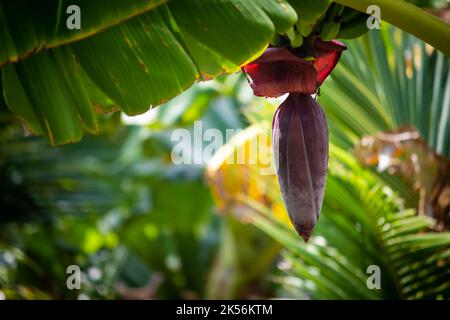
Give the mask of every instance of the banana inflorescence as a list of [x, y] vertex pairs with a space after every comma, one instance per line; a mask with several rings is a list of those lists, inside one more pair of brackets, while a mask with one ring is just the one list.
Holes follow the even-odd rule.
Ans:
[[357, 12], [353, 10], [347, 15], [343, 15], [343, 18], [347, 17], [347, 19], [342, 21], [340, 27], [339, 33], [337, 34], [336, 38], [345, 39], [352, 39], [357, 38], [363, 35], [368, 32], [367, 24], [367, 20], [370, 16], [361, 12]]
[[337, 34], [339, 33], [341, 20], [341, 15], [345, 7], [339, 4], [333, 3], [327, 11], [321, 25], [320, 32], [320, 36], [322, 40], [326, 41], [330, 41], [336, 38]]
[[318, 103], [311, 95], [317, 92], [320, 86], [336, 65], [346, 47], [334, 38], [350, 39], [361, 36], [368, 30], [366, 24], [368, 15], [328, 0], [288, 0], [298, 14], [298, 22], [283, 35], [277, 35], [271, 42], [271, 47], [267, 49], [263, 55], [243, 68], [252, 80], [251, 86], [255, 95], [266, 97], [278, 97], [289, 92], [288, 98], [280, 105], [274, 116], [272, 141], [279, 185], [288, 214], [295, 230], [307, 242], [319, 217], [324, 195], [328, 160], [328, 131], [325, 115]]
[[286, 46], [267, 49], [263, 55], [242, 69], [249, 74], [252, 80], [251, 86], [255, 95], [266, 97], [278, 97], [289, 92], [288, 98], [280, 106], [274, 115], [272, 140], [278, 179], [284, 202], [292, 223], [299, 235], [307, 242], [310, 237], [314, 227], [319, 217], [324, 194], [328, 159], [328, 134], [325, 116], [320, 106], [311, 95], [317, 92], [319, 87], [337, 64], [342, 53], [347, 48], [337, 41], [325, 42], [317, 38], [306, 37], [304, 42], [309, 44], [313, 61], [303, 55], [298, 55], [298, 49]]

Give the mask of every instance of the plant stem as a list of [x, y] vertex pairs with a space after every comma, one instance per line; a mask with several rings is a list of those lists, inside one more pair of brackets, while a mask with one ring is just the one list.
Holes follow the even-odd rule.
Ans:
[[423, 40], [450, 57], [450, 26], [443, 21], [429, 13], [409, 3], [399, 0], [334, 0], [334, 2], [339, 3], [360, 11], [365, 12], [370, 5], [376, 5], [380, 7], [381, 11], [381, 18], [386, 21]]

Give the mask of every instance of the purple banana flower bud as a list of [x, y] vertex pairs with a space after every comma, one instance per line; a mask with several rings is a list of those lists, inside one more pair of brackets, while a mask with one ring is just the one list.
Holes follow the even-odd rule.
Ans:
[[277, 167], [277, 174], [284, 201], [291, 221], [299, 235], [307, 242], [319, 217], [324, 194], [328, 160], [328, 133], [325, 115], [319, 105], [309, 94], [291, 94], [280, 106], [275, 114], [273, 122], [273, 146]]
[[336, 41], [325, 42], [317, 38], [313, 43], [312, 47], [313, 57], [305, 59], [293, 54], [294, 50], [284, 47], [268, 48], [263, 55], [243, 68], [245, 72], [249, 74], [252, 80], [251, 86], [255, 95], [266, 97], [278, 97], [286, 93], [291, 93], [276, 111], [273, 122], [273, 149], [277, 166], [277, 175], [284, 202], [290, 218], [297, 232], [307, 242], [319, 217], [324, 195], [328, 160], [328, 130], [325, 116], [319, 104], [311, 97], [334, 69], [346, 47], [342, 44]]

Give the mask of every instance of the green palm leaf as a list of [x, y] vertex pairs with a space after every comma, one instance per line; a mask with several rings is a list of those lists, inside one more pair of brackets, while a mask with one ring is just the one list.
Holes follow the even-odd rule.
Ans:
[[[284, 224], [278, 222], [264, 206], [248, 200], [248, 205], [255, 211], [250, 211], [253, 223], [282, 244], [285, 249], [283, 256], [285, 260], [283, 274], [273, 279], [297, 293], [297, 298], [334, 299], [387, 299], [448, 298], [450, 294], [450, 274], [447, 267], [450, 247], [450, 233], [439, 233], [431, 232], [432, 221], [422, 216], [416, 216], [414, 210], [405, 210], [401, 201], [389, 188], [379, 182], [373, 174], [359, 166], [346, 152], [336, 147], [331, 147], [331, 161], [323, 212], [312, 242], [306, 245], [299, 240], [293, 229]], [[381, 290], [369, 290], [366, 283], [369, 276], [366, 271], [370, 265], [379, 266], [381, 271]]]
[[448, 58], [414, 37], [391, 26], [380, 31], [370, 31], [367, 36], [349, 43], [349, 48], [333, 74], [332, 79], [327, 81], [322, 88], [320, 100], [332, 124], [331, 129], [332, 135], [352, 143], [362, 136], [408, 124], [415, 126], [429, 144], [439, 153], [450, 157], [450, 62]]

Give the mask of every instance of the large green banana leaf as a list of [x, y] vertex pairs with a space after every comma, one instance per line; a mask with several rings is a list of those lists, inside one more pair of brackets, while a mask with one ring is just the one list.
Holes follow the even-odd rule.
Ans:
[[[162, 1], [139, 1], [126, 8], [125, 1], [114, 1], [112, 6], [95, 1], [78, 1], [83, 17], [81, 30], [68, 31], [64, 26], [66, 16], [63, 12], [66, 3], [49, 1], [39, 3], [23, 0], [13, 4], [6, 1], [0, 2], [0, 64], [12, 62], [28, 55], [32, 56], [2, 68], [3, 95], [8, 107], [25, 122], [32, 133], [45, 133], [52, 144], [57, 145], [78, 141], [83, 135], [83, 125], [90, 132], [98, 132], [96, 111], [109, 111], [120, 108], [129, 115], [139, 114], [183, 92], [197, 80], [211, 78], [225, 72], [229, 73], [238, 70], [240, 65], [254, 58], [264, 50], [275, 33], [283, 33], [297, 21], [297, 13], [286, 1], [268, 0], [259, 1], [235, 0], [222, 1], [201, 0], [191, 1], [173, 0], [161, 6]], [[93, 13], [103, 18], [94, 19]], [[27, 10], [18, 10], [21, 5]]]
[[[18, 116], [32, 133], [45, 134], [54, 146], [81, 140], [84, 129], [96, 133], [99, 129], [96, 111], [108, 112], [120, 109], [130, 115], [139, 114], [174, 97], [185, 90], [198, 80], [210, 79], [222, 73], [229, 73], [239, 70], [239, 66], [261, 54], [276, 33], [283, 34], [294, 25], [299, 17], [306, 21], [318, 19], [332, 0], [311, 1], [307, 0], [164, 0], [114, 1], [86, 0], [66, 1], [0, 0], [0, 61], [4, 100], [12, 112]], [[81, 11], [81, 30], [69, 30], [65, 23], [70, 14], [66, 10], [69, 5], [77, 5]], [[448, 26], [442, 26], [438, 19], [427, 16], [426, 20], [432, 28], [437, 25], [438, 34], [447, 37]], [[436, 46], [445, 52], [446, 44]], [[417, 16], [419, 9], [411, 11]]]
[[[100, 1], [82, 0], [62, 0], [58, 1], [52, 0], [41, 0], [37, 1], [23, 0], [0, 0], [0, 66], [8, 62], [14, 62], [46, 48], [51, 48], [66, 43], [83, 39], [153, 8], [154, 8], [168, 0], [135, 0], [131, 1], [117, 0]], [[77, 5], [81, 10], [82, 29], [78, 30], [71, 30], [66, 27], [66, 21], [70, 14], [65, 14], [70, 5]]]

